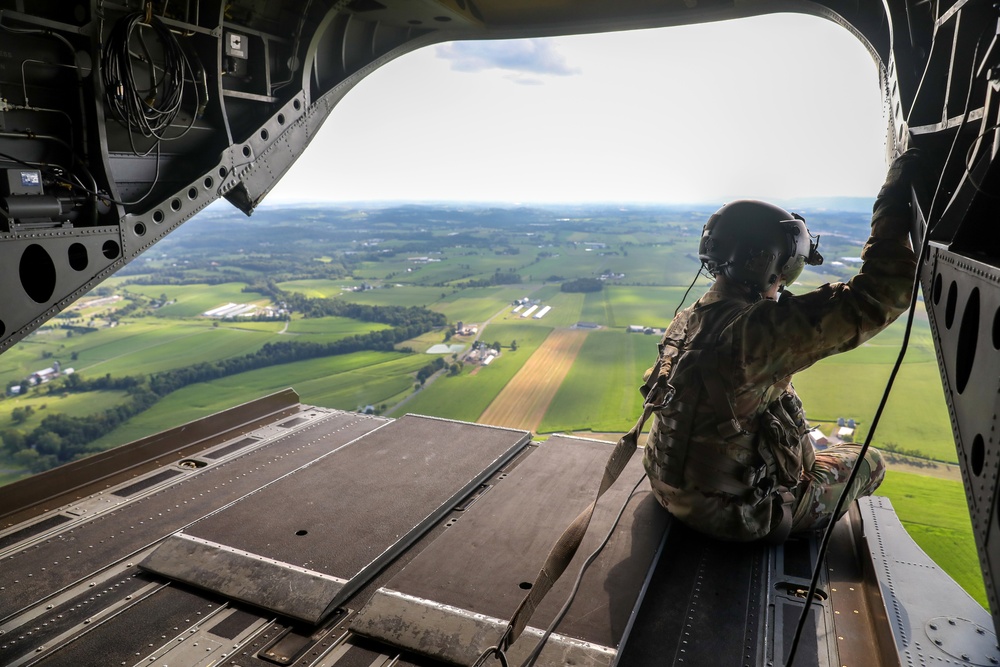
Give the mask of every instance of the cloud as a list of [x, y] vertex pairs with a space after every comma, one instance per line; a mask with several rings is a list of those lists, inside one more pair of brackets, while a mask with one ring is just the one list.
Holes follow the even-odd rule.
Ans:
[[578, 75], [582, 70], [568, 65], [563, 56], [555, 50], [552, 41], [537, 39], [455, 42], [437, 46], [437, 56], [450, 61], [452, 70], [464, 72], [478, 72], [491, 69], [499, 69], [512, 72], [562, 76]]

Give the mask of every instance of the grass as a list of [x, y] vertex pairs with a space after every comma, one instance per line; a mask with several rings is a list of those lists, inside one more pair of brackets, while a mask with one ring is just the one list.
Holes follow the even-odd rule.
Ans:
[[159, 318], [146, 318], [125, 321], [121, 325], [67, 338], [62, 330], [50, 330], [42, 334], [36, 334], [3, 355], [3, 365], [0, 369], [0, 383], [23, 379], [32, 372], [52, 365], [52, 361], [59, 361], [63, 368], [73, 367], [85, 377], [101, 376], [109, 373], [114, 376], [141, 375], [254, 352], [266, 343], [282, 340], [330, 342], [350, 335], [385, 329], [389, 325], [333, 317], [309, 319], [297, 319], [289, 323], [288, 335], [279, 334], [285, 322], [217, 322], [205, 319], [186, 320]]
[[[330, 316], [317, 318], [304, 318], [296, 317], [291, 320], [288, 327], [288, 334], [304, 334], [311, 335], [304, 340], [316, 340], [312, 335], [334, 336], [340, 337], [357, 334], [363, 334], [372, 331], [378, 331], [391, 328], [390, 325], [379, 323], [363, 322], [343, 317]], [[291, 338], [287, 340], [297, 340], [297, 338]]]
[[904, 527], [921, 549], [978, 602], [986, 608], [988, 604], [972, 531], [972, 527], [962, 483], [889, 470], [885, 480], [876, 493], [890, 499]]
[[[875, 445], [892, 442], [905, 449], [921, 451], [927, 457], [956, 464], [957, 456], [939, 373], [930, 342], [930, 332], [926, 322], [918, 319], [915, 323], [910, 348], [894, 384], [890, 397], [873, 441]], [[869, 343], [855, 350], [820, 361], [809, 369], [795, 375], [795, 386], [804, 403], [808, 418], [813, 422], [835, 420], [839, 417], [854, 418], [861, 424], [855, 439], [861, 441], [866, 435], [898, 352], [904, 323], [898, 322]]]
[[31, 373], [51, 366], [53, 361], [58, 360], [64, 368], [76, 365], [70, 358], [72, 350], [85, 336], [76, 335], [67, 338], [66, 331], [47, 327], [33, 333], [0, 355], [0, 383], [5, 387], [11, 381], [26, 379]]
[[350, 287], [353, 281], [347, 280], [309, 279], [303, 279], [277, 283], [278, 288], [287, 292], [299, 293], [310, 298], [332, 298], [338, 296], [342, 293], [344, 287]]
[[503, 309], [515, 300], [527, 295], [536, 288], [532, 286], [517, 285], [513, 286], [465, 289], [451, 293], [444, 299], [433, 305], [432, 310], [443, 313], [452, 322], [461, 321], [465, 323], [482, 323]]
[[[444, 343], [445, 333], [444, 329], [436, 329], [407, 340], [397, 344], [394, 348], [398, 349], [409, 348], [418, 353], [422, 353], [434, 345]], [[472, 337], [455, 337], [445, 344], [457, 344], [461, 343], [467, 345], [471, 343]]]
[[[647, 327], [664, 328], [669, 325], [674, 311], [684, 294], [686, 287], [651, 287], [615, 286], [606, 287], [614, 322], [609, 322], [607, 326], [626, 327], [632, 325], [642, 325]], [[705, 290], [697, 284], [685, 300], [685, 306], [693, 304]]]
[[601, 432], [625, 432], [632, 426], [642, 409], [641, 395], [637, 390], [644, 372], [656, 359], [656, 337], [611, 330], [597, 330], [590, 333], [574, 364], [559, 389], [539, 427], [539, 433], [586, 430]]
[[448, 288], [414, 286], [405, 285], [398, 287], [384, 288], [368, 290], [357, 292], [345, 292], [339, 298], [353, 303], [382, 306], [429, 306], [441, 300], [443, 293], [447, 293]]
[[[37, 427], [44, 418], [50, 414], [62, 414], [76, 417], [94, 414], [126, 402], [128, 393], [121, 391], [95, 391], [75, 394], [55, 395], [36, 394], [32, 392], [24, 396], [9, 397], [0, 402], [0, 429], [10, 427], [26, 433]], [[32, 415], [19, 424], [12, 424], [10, 415], [14, 409], [31, 407], [34, 411]]]
[[581, 293], [573, 293], [559, 292], [547, 298], [540, 302], [540, 309], [545, 306], [551, 306], [551, 310], [539, 321], [551, 327], [569, 327], [582, 320], [581, 315], [585, 299], [585, 295]]
[[6, 468], [0, 471], [0, 486], [12, 483], [31, 475], [32, 473], [24, 469], [12, 469]]
[[[284, 340], [332, 341], [354, 333], [363, 333], [383, 326], [344, 319], [325, 328], [323, 324], [316, 325], [309, 336], [291, 337], [278, 334], [284, 322], [223, 322], [216, 326], [209, 320], [171, 320], [155, 318], [146, 318], [136, 321], [128, 321], [117, 327], [67, 339], [66, 348], [60, 356], [64, 367], [71, 365], [89, 377], [110, 373], [116, 376], [152, 373], [202, 362], [237, 356], [255, 351], [268, 342]], [[66, 358], [71, 350], [77, 353], [79, 359], [71, 362]]]

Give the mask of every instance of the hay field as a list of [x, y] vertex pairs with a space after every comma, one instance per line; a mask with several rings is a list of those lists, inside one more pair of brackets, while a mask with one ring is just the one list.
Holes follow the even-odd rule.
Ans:
[[479, 418], [482, 423], [534, 431], [541, 422], [549, 405], [573, 363], [587, 336], [587, 330], [557, 329], [552, 332]]

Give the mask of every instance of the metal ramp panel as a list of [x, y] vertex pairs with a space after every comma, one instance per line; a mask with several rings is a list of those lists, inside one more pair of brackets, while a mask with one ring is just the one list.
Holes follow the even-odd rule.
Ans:
[[146, 570], [313, 624], [318, 623], [421, 536], [529, 443], [531, 435], [527, 432], [407, 415], [304, 467], [168, 538], [141, 564]]
[[[382, 588], [358, 614], [351, 626], [352, 631], [381, 642], [454, 664], [472, 664], [482, 650], [497, 643], [508, 619], [533, 581], [557, 536], [592, 501], [611, 447], [609, 443], [555, 435], [538, 448]], [[567, 598], [580, 566], [604, 538], [624, 504], [624, 513], [608, 544], [588, 570], [573, 606], [547, 645], [538, 664], [610, 665], [624, 634], [667, 530], [668, 516], [650, 495], [639, 456], [635, 456], [614, 486], [601, 498], [584, 542], [562, 577], [537, 609], [528, 629], [507, 653], [512, 665], [525, 658]]]

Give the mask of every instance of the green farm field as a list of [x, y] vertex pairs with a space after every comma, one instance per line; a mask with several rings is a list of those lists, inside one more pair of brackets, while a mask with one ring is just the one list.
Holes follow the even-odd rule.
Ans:
[[298, 293], [311, 298], [331, 298], [339, 296], [343, 292], [343, 288], [350, 286], [349, 281], [343, 280], [311, 279], [303, 279], [277, 283], [278, 288], [287, 292]]
[[65, 367], [72, 367], [77, 363], [70, 360], [72, 350], [83, 338], [79, 336], [67, 337], [66, 331], [49, 327], [44, 327], [2, 354], [0, 358], [0, 381], [4, 386], [9, 382], [24, 379], [33, 372], [49, 367], [53, 360], [58, 360]]
[[432, 310], [442, 313], [452, 322], [481, 323], [509, 306], [516, 299], [533, 294], [538, 286], [526, 285], [508, 286], [465, 289], [451, 293], [445, 298], [430, 306]]
[[[127, 319], [114, 328], [103, 328], [90, 333], [68, 337], [62, 329], [43, 329], [1, 357], [0, 382], [5, 383], [25, 378], [33, 371], [50, 366], [53, 361], [59, 361], [63, 368], [71, 367], [89, 378], [110, 374], [115, 377], [147, 374], [254, 352], [266, 343], [287, 340], [331, 342], [347, 336], [385, 329], [387, 325], [335, 317], [331, 318], [295, 319], [289, 325], [287, 335], [279, 333], [286, 323], [278, 321], [260, 322], [224, 321], [220, 322], [203, 318], [185, 320], [160, 318]], [[43, 352], [52, 356], [42, 358]]]
[[289, 387], [295, 388], [303, 403], [352, 411], [367, 405], [378, 405], [404, 392], [413, 385], [409, 375], [426, 363], [429, 357], [389, 352], [360, 352], [351, 354], [297, 362], [257, 370], [183, 388], [170, 394], [150, 409], [136, 416], [114, 431], [94, 443], [94, 449], [103, 449], [127, 443], [150, 434], [171, 428]]
[[551, 310], [539, 321], [550, 327], [570, 327], [582, 320], [581, 315], [585, 299], [585, 295], [581, 293], [574, 293], [560, 292], [546, 298], [540, 303], [540, 307], [551, 306]]
[[988, 604], [975, 545], [963, 485], [959, 482], [894, 471], [889, 471], [885, 480], [876, 493], [890, 499], [897, 514], [907, 531], [924, 551], [978, 602], [986, 608]]
[[111, 374], [117, 376], [145, 374], [248, 353], [257, 350], [265, 343], [278, 338], [277, 333], [222, 327], [213, 327], [209, 321], [199, 322], [169, 320], [156, 327], [156, 322], [148, 318], [140, 322], [126, 324], [79, 337], [81, 344], [78, 350], [77, 370], [89, 377]]
[[287, 334], [304, 336], [295, 340], [318, 340], [317, 336], [326, 338], [337, 337], [366, 333], [372, 331], [379, 331], [391, 328], [388, 324], [363, 322], [348, 318], [333, 316], [310, 318], [293, 317], [289, 324]]
[[[686, 287], [637, 287], [612, 285], [607, 287], [607, 300], [611, 305], [614, 321], [608, 325], [623, 328], [632, 325], [640, 325], [657, 328], [664, 328], [669, 325], [674, 311], [686, 291]], [[692, 305], [705, 291], [708, 285], [702, 281], [690, 291], [684, 306]]]
[[401, 285], [403, 286], [368, 290], [357, 292], [344, 292], [339, 298], [352, 303], [379, 306], [431, 306], [441, 300], [443, 292], [447, 292], [447, 288]]
[[560, 387], [539, 427], [539, 433], [549, 433], [571, 431], [624, 432], [630, 428], [642, 410], [641, 396], [638, 390], [644, 371], [655, 362], [658, 337], [641, 334], [630, 334], [615, 330], [597, 330], [590, 333], [567, 376]]
[[10, 397], [0, 402], [0, 423], [10, 423], [13, 410], [19, 408], [31, 408], [34, 412], [17, 426], [21, 431], [33, 430], [48, 414], [62, 414], [70, 416], [86, 416], [122, 404], [128, 399], [125, 391], [94, 391], [75, 394], [54, 395], [34, 394]]
[[[865, 345], [855, 350], [822, 360], [809, 369], [795, 375], [795, 387], [803, 401], [809, 420], [815, 423], [835, 421], [838, 417], [853, 418], [860, 424], [855, 440], [861, 441], [866, 435], [899, 351], [904, 323], [898, 321], [887, 330]], [[876, 447], [890, 442], [904, 449], [920, 451], [927, 457], [947, 462], [958, 463], [943, 391], [926, 320], [917, 317], [906, 357], [895, 382], [873, 442]]]
[[244, 283], [231, 282], [216, 285], [202, 284], [180, 285], [127, 285], [127, 290], [152, 298], [157, 298], [164, 293], [172, 303], [157, 310], [156, 314], [161, 317], [196, 317], [205, 312], [228, 303], [237, 303], [265, 305], [270, 301], [253, 292], [243, 292]]

